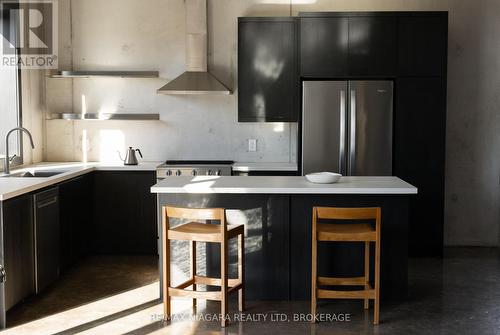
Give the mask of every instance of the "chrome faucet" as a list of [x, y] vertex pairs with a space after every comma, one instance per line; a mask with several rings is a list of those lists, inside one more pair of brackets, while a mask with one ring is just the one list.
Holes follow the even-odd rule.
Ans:
[[17, 127], [12, 129], [6, 134], [5, 141], [5, 154], [4, 167], [4, 171], [5, 175], [10, 173], [9, 161], [10, 163], [9, 152], [9, 137], [11, 133], [18, 130], [27, 134], [30, 140], [31, 146], [33, 150], [35, 148], [31, 133], [25, 128], [23, 127]]

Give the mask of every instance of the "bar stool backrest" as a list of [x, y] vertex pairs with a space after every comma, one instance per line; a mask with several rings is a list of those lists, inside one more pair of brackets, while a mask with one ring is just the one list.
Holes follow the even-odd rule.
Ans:
[[[169, 218], [185, 219], [195, 221], [195, 222], [206, 223], [207, 220], [215, 220], [220, 221], [221, 229], [223, 233], [226, 229], [226, 225], [225, 208], [184, 208], [168, 206], [163, 206], [163, 222], [165, 222], [167, 230], [169, 227]], [[204, 221], [206, 222], [199, 222]]]
[[313, 221], [316, 222], [316, 219], [339, 220], [375, 220], [376, 224], [376, 229], [378, 230], [380, 226], [381, 216], [381, 207], [351, 208], [327, 207], [313, 207]]

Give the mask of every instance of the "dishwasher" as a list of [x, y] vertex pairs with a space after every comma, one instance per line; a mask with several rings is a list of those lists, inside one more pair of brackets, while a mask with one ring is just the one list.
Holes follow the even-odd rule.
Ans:
[[36, 293], [41, 292], [59, 277], [60, 269], [60, 233], [59, 210], [59, 196], [58, 188], [56, 187], [38, 193], [34, 195], [34, 213], [35, 259], [35, 287]]

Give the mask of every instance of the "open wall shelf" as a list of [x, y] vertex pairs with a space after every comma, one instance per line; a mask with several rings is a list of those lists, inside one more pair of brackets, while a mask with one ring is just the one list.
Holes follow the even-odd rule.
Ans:
[[54, 120], [58, 119], [61, 120], [98, 120], [102, 121], [109, 120], [131, 120], [129, 121], [137, 120], [135, 121], [144, 120], [160, 120], [159, 114], [153, 113], [142, 114], [122, 113], [87, 113], [83, 114], [79, 113], [52, 113], [50, 119], [50, 120]]
[[107, 77], [130, 78], [159, 78], [159, 71], [58, 71], [49, 75], [50, 78], [86, 78]]

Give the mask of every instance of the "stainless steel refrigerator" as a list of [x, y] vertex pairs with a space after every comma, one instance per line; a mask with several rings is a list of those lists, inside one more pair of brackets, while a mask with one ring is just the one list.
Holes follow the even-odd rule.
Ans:
[[312, 80], [314, 81], [303, 81], [302, 138], [302, 174], [325, 171], [337, 172], [349, 176], [383, 176], [392, 175], [393, 103], [393, 82], [382, 80], [357, 81]]

